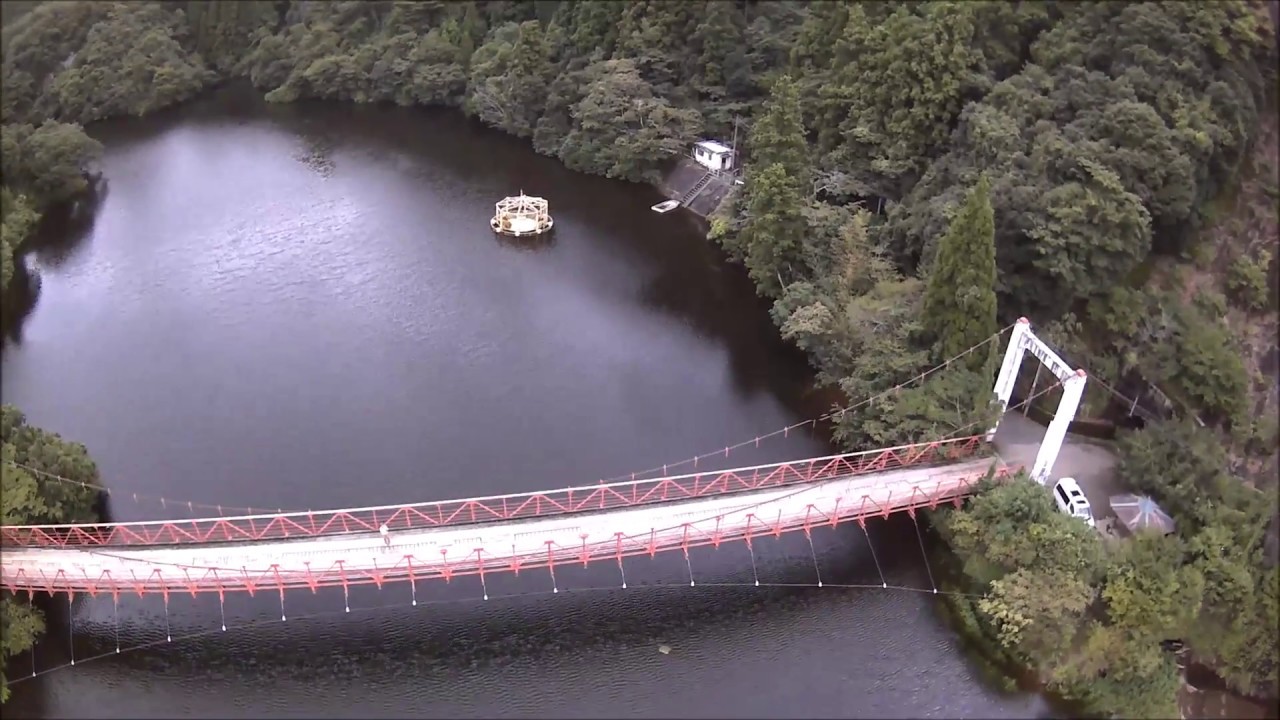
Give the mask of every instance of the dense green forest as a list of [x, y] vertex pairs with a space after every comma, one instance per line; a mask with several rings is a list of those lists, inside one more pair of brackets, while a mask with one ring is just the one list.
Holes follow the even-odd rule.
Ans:
[[[28, 424], [23, 414], [13, 405], [2, 405], [0, 409], [0, 470], [0, 524], [29, 524], [94, 521], [97, 496], [98, 472], [84, 445], [64, 440], [58, 435]], [[0, 602], [0, 662], [29, 648], [44, 629], [42, 616], [26, 600], [6, 593]], [[44, 474], [55, 475], [81, 484], [47, 481]], [[0, 692], [0, 699], [8, 696], [6, 686]], [[0, 666], [0, 684], [4, 676]]]
[[[78, 196], [100, 149], [81, 126], [110, 116], [141, 115], [181, 102], [218, 82], [246, 79], [276, 103], [305, 99], [453, 107], [582, 172], [651, 183], [698, 137], [729, 137], [738, 122], [746, 181], [713, 216], [709, 236], [753, 278], [783, 336], [809, 353], [820, 381], [859, 399], [899, 382], [987, 336], [1020, 315], [1031, 317], [1067, 357], [1107, 383], [1157, 387], [1170, 402], [1161, 417], [1118, 441], [1125, 481], [1160, 500], [1179, 520], [1178, 536], [1140, 538], [1115, 551], [1058, 512], [1046, 494], [1025, 482], [999, 487], [936, 521], [984, 599], [967, 609], [1008, 656], [1034, 668], [1050, 687], [1125, 715], [1168, 715], [1178, 677], [1158, 641], [1178, 637], [1241, 692], [1277, 693], [1277, 574], [1264, 540], [1276, 514], [1273, 495], [1277, 467], [1276, 238], [1275, 28], [1264, 3], [997, 2], [513, 1], [321, 2], [295, 0], [44, 3], [5, 24], [2, 37], [3, 281], [41, 214]], [[897, 445], [949, 432], [990, 412], [991, 355], [975, 353], [958, 368], [839, 418], [835, 437], [849, 447]]]

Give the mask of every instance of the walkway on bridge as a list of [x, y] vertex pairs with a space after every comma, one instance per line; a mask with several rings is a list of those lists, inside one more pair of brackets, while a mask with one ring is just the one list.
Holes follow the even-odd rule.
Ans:
[[[503, 496], [333, 511], [111, 524], [1, 527], [0, 585], [16, 591], [160, 594], [247, 591], [311, 588], [408, 581], [422, 579], [473, 574], [528, 569], [612, 558], [621, 570], [623, 557], [744, 539], [749, 545], [754, 537], [873, 517], [961, 500], [986, 475], [1006, 476], [1024, 466], [1040, 481], [1047, 481], [1084, 387], [1085, 373], [1072, 369], [1033, 335], [1028, 321], [1022, 320], [961, 354], [955, 360], [1012, 330], [994, 392], [1002, 407], [1008, 403], [1021, 360], [1029, 351], [1052, 370], [1064, 392], [1058, 413], [1032, 453], [1025, 442], [1007, 443], [1003, 453], [990, 452], [1000, 445], [1000, 430], [914, 445], [757, 466]], [[1003, 432], [1025, 434], [1025, 426], [1014, 422]], [[974, 432], [972, 426], [951, 433]]]
[[[6, 528], [3, 583], [6, 588], [66, 592], [192, 593], [357, 585], [507, 571], [625, 557], [757, 537], [925, 507], [964, 497], [988, 471], [1005, 469], [994, 457], [983, 457], [981, 437], [952, 442], [806, 460], [801, 471], [790, 463], [561, 491], [563, 497], [574, 491], [582, 501], [571, 511], [561, 502], [549, 513], [484, 521], [444, 522], [421, 506], [350, 511], [350, 522], [339, 524], [328, 514], [329, 532], [297, 532], [291, 537], [280, 516], [151, 524], [159, 535], [173, 535], [185, 526], [242, 529], [253, 524], [280, 530], [260, 539], [184, 542], [132, 532], [109, 545], [95, 543], [95, 535], [38, 538], [29, 530]], [[598, 508], [641, 487], [665, 487], [673, 498]], [[528, 506], [529, 495], [451, 502], [456, 507]], [[384, 539], [377, 531], [379, 510], [386, 523], [398, 527]], [[755, 476], [756, 488], [740, 481]], [[886, 452], [902, 459], [888, 464]]]

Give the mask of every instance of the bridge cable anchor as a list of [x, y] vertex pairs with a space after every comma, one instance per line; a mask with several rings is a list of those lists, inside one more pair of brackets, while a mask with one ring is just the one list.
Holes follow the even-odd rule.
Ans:
[[407, 555], [405, 559], [407, 564], [411, 586], [411, 606], [415, 607], [417, 606], [416, 593], [416, 578], [414, 575], [412, 563], [413, 555]]
[[558, 587], [554, 571], [554, 565], [552, 549], [552, 545], [554, 541], [548, 539], [545, 543], [547, 551], [547, 564], [549, 572], [553, 585], [553, 594], [558, 594]]
[[73, 667], [75, 665], [74, 628], [74, 616], [73, 601], [74, 593], [68, 592], [68, 608], [69, 630], [70, 663]]
[[487, 591], [487, 584], [485, 578], [484, 563], [481, 556], [482, 548], [477, 548], [476, 552], [478, 572], [482, 586], [482, 599], [486, 601], [489, 599]]
[[860, 516], [858, 523], [864, 533], [869, 548], [873, 557], [873, 561], [882, 580], [882, 589], [887, 589], [887, 582], [884, 577], [883, 572], [874, 549], [874, 546], [870, 539], [865, 523]]
[[754, 551], [749, 533], [745, 538], [745, 543], [749, 551], [755, 587], [759, 587], [760, 583], [758, 575], [757, 564], [754, 555]]
[[168, 595], [166, 591], [164, 594], [164, 606], [166, 629], [166, 642], [171, 642], [171, 629], [168, 608]]
[[913, 521], [924, 561], [931, 586], [935, 595], [938, 591], [932, 575], [931, 569], [923, 543], [922, 535], [920, 531], [918, 523], [913, 514]]
[[822, 588], [823, 586], [819, 565], [816, 557], [816, 553], [812, 539], [810, 530], [807, 526], [805, 529], [805, 534], [811, 549], [811, 556], [814, 566], [817, 579], [817, 587]]

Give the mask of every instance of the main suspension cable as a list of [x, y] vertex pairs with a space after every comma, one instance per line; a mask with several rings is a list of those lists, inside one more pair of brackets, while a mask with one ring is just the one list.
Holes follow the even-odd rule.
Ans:
[[[982, 594], [954, 591], [936, 590], [900, 585], [825, 582], [820, 585], [800, 582], [698, 582], [693, 591], [703, 588], [723, 589], [740, 588], [851, 590], [886, 590], [896, 592], [945, 595], [976, 598]], [[88, 657], [82, 657], [47, 668], [36, 670], [34, 663], [34, 646], [29, 652], [33, 660], [33, 674], [6, 680], [6, 686], [12, 686], [65, 669], [80, 666], [110, 657], [123, 655], [168, 644], [224, 633], [219, 627], [202, 630], [108, 650]], [[560, 594], [584, 594], [606, 592], [624, 592], [616, 586], [560, 588], [554, 590], [538, 590], [490, 597], [490, 601], [522, 599]], [[403, 602], [365, 607], [356, 607], [346, 611], [333, 609], [293, 616], [290, 622], [401, 608]], [[629, 585], [626, 591], [690, 589], [688, 582], [673, 583], [645, 583]], [[480, 601], [478, 597], [418, 600], [418, 606], [437, 606]], [[271, 616], [236, 624], [229, 629], [234, 631], [283, 622]]]
[[[875, 589], [981, 598], [981, 594], [937, 589], [930, 570], [930, 589], [888, 584], [868, 534], [866, 539], [881, 580], [881, 584], [867, 584], [833, 583], [822, 580], [815, 553], [813, 558], [817, 583], [772, 583], [760, 581], [751, 540], [746, 538], [751, 557], [753, 582], [701, 582], [694, 587], [713, 588], [741, 588], [756, 587], [779, 588]], [[30, 650], [33, 663], [33, 675], [9, 680], [8, 685], [12, 685], [70, 667], [112, 656], [153, 647], [172, 642], [174, 638], [168, 626], [167, 602], [166, 607], [166, 636], [164, 640], [158, 640], [122, 648], [119, 641], [118, 612], [117, 600], [113, 597], [113, 618], [116, 623], [114, 649], [86, 658], [74, 659], [74, 641], [72, 637], [72, 658], [70, 662], [38, 671], [35, 666], [35, 647]], [[505, 599], [573, 592], [596, 592], [616, 589], [611, 587], [581, 588], [563, 588], [553, 585], [553, 589], [495, 597], [493, 599]], [[662, 589], [684, 587], [684, 583], [648, 583], [628, 586], [625, 580], [625, 572], [620, 562], [618, 566], [624, 577], [622, 588]], [[210, 629], [177, 636], [178, 641], [198, 638], [227, 630], [224, 615], [218, 630]], [[1056, 388], [1062, 383], [1056, 382], [1010, 407], [1013, 411]], [[418, 600], [414, 586], [413, 605], [428, 604], [435, 605], [469, 601], [474, 598], [461, 598], [442, 600]], [[938, 440], [969, 430], [984, 421], [980, 418], [954, 429]], [[337, 615], [337, 610], [328, 610], [294, 617], [294, 621]], [[235, 629], [255, 626], [274, 621], [262, 619], [237, 625]], [[388, 609], [397, 605], [385, 605], [366, 608], [356, 608], [357, 612]], [[690, 575], [690, 586], [694, 586], [691, 565], [686, 565]], [[344, 603], [343, 613], [351, 612], [350, 604]], [[285, 618], [281, 596], [282, 622]], [[485, 599], [489, 599], [487, 588], [484, 589]], [[863, 525], [864, 536], [868, 532]], [[810, 547], [813, 552], [811, 535]]]
[[656, 472], [668, 475], [671, 469], [692, 464], [695, 468], [699, 461], [716, 457], [728, 457], [730, 452], [749, 446], [758, 447], [760, 442], [780, 436], [788, 437], [790, 432], [807, 426], [816, 427], [817, 423], [840, 418], [847, 413], [877, 401], [949, 367], [953, 363], [997, 340], [1017, 325], [1013, 323], [982, 341], [931, 368], [885, 390], [848, 405], [834, 409], [818, 417], [805, 420], [762, 435], [682, 460], [659, 465], [643, 470], [599, 480], [604, 485], [636, 478]]
[[[728, 457], [731, 452], [749, 446], [758, 447], [761, 441], [783, 436], [788, 437], [791, 431], [809, 426], [814, 429], [820, 423], [843, 417], [847, 413], [877, 401], [949, 367], [953, 363], [997, 340], [1016, 325], [1010, 324], [981, 342], [916, 375], [881, 392], [869, 396], [855, 403], [834, 409], [820, 416], [789, 425], [771, 432], [709, 452], [696, 455], [685, 459], [598, 481], [603, 484], [639, 479], [646, 475], [660, 471], [665, 475], [672, 469], [692, 464], [695, 468], [700, 461], [714, 457]], [[185, 507], [194, 517], [196, 509], [215, 511], [217, 517], [232, 515], [254, 515], [269, 511], [273, 508], [211, 503], [192, 500], [177, 500], [163, 496], [127, 491], [114, 491], [109, 487], [72, 479], [22, 463], [5, 459], [4, 463], [36, 475], [41, 478], [81, 488], [102, 492], [110, 498], [128, 497], [135, 502], [156, 501], [166, 510], [172, 507]], [[275, 512], [284, 513], [283, 508], [275, 507]]]

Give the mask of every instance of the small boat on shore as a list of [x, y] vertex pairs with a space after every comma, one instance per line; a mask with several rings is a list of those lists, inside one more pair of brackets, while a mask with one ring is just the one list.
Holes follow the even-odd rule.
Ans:
[[651, 210], [658, 213], [666, 213], [680, 206], [679, 200], [668, 200], [651, 206]]

